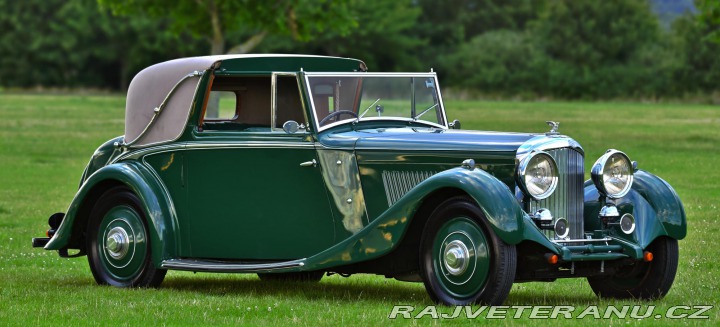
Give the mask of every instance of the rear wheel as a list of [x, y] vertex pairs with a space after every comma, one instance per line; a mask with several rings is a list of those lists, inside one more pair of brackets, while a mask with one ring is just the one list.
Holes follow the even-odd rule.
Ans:
[[145, 215], [139, 198], [127, 187], [122, 186], [112, 188], [104, 193], [98, 200], [91, 212], [87, 233], [87, 246], [88, 260], [93, 276], [98, 284], [110, 285], [120, 287], [158, 287], [163, 280], [167, 270], [155, 268], [151, 260], [150, 241]]
[[516, 250], [514, 246], [506, 244], [493, 233], [486, 222], [484, 214], [471, 198], [464, 197], [454, 197], [442, 203], [432, 214], [424, 229], [420, 249], [421, 275], [428, 294], [435, 302], [447, 305], [463, 305], [477, 303], [492, 305], [499, 305], [503, 303], [510, 291], [515, 275], [516, 263]]
[[264, 281], [286, 281], [309, 282], [319, 282], [324, 275], [324, 271], [307, 271], [305, 272], [276, 273], [259, 273], [257, 274], [260, 279]]
[[633, 298], [640, 299], [652, 299], [664, 297], [672, 286], [677, 270], [679, 254], [677, 240], [665, 237], [660, 237], [651, 243], [647, 250], [653, 254], [653, 260], [649, 262], [639, 262], [632, 268], [625, 272], [610, 277], [589, 277], [588, 281], [596, 296], [623, 299]]

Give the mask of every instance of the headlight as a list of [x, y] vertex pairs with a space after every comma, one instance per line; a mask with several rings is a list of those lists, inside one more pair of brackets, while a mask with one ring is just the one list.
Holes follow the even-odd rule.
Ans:
[[518, 181], [524, 192], [535, 200], [541, 200], [550, 196], [555, 189], [558, 183], [558, 171], [556, 163], [550, 155], [544, 152], [533, 152], [524, 158], [520, 163], [518, 170]]
[[595, 162], [591, 170], [591, 176], [594, 183], [599, 192], [610, 198], [615, 199], [625, 196], [629, 191], [632, 185], [633, 179], [633, 171], [632, 164], [627, 155], [618, 150], [610, 149]]

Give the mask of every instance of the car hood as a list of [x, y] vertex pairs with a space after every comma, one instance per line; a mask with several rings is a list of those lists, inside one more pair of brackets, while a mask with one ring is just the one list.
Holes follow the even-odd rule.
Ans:
[[438, 151], [444, 152], [446, 151], [468, 153], [474, 152], [489, 153], [505, 153], [514, 157], [519, 147], [537, 134], [498, 132], [489, 132], [457, 130], [448, 130], [436, 128], [417, 128], [405, 127], [403, 128], [377, 128], [333, 133], [329, 133], [323, 136], [320, 141], [324, 146], [334, 148], [351, 148], [362, 153], [366, 150], [411, 151], [421, 151], [425, 152]]

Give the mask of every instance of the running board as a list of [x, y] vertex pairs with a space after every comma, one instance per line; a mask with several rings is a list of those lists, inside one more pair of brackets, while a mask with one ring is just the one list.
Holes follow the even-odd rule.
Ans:
[[230, 273], [235, 272], [249, 272], [275, 270], [280, 269], [300, 267], [304, 266], [305, 258], [296, 260], [270, 263], [243, 263], [224, 261], [203, 260], [181, 259], [176, 259], [166, 260], [161, 263], [161, 268], [165, 269], [190, 271], [197, 272], [226, 272]]

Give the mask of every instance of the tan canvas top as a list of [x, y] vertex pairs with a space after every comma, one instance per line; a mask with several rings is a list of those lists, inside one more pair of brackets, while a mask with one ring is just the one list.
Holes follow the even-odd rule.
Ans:
[[[300, 57], [296, 55], [261, 54], [254, 54], [250, 55], [227, 55], [184, 58], [158, 63], [143, 70], [136, 75], [130, 83], [127, 95], [125, 119], [125, 144], [130, 144], [134, 147], [138, 147], [175, 140], [179, 137], [185, 128], [196, 90], [201, 76], [193, 76], [180, 83], [175, 91], [170, 97], [161, 112], [145, 134], [141, 136], [155, 114], [155, 108], [159, 107], [170, 91], [186, 76], [196, 71], [202, 72], [209, 69], [217, 62], [230, 59], [261, 57]], [[314, 56], [301, 56], [305, 57], [316, 57]]]

